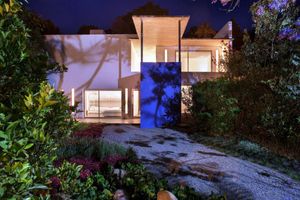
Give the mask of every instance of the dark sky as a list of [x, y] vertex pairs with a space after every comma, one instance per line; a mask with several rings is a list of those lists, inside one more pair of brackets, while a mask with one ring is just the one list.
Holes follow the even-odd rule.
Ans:
[[[103, 29], [108, 29], [111, 25], [116, 17], [124, 14], [144, 4], [150, 0], [30, 0], [28, 7], [43, 17], [52, 21], [59, 27], [62, 33], [76, 33], [81, 25], [95, 25]], [[232, 18], [235, 18], [238, 23], [244, 28], [251, 28], [252, 22], [249, 10], [250, 6], [255, 0], [241, 0], [240, 6], [234, 11], [230, 13], [227, 13], [221, 10], [222, 7], [218, 4], [211, 5], [211, 0], [154, 0], [152, 1], [164, 8], [168, 9], [171, 15], [190, 15], [191, 17], [188, 27], [199, 24], [202, 22], [208, 22], [217, 30], [221, 28], [226, 22]]]

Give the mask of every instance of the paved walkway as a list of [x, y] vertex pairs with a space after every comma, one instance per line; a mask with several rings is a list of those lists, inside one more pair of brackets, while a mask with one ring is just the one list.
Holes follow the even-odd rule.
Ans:
[[228, 199], [248, 199], [271, 200], [300, 200], [300, 183], [295, 181], [284, 175], [266, 167], [233, 157], [209, 148], [203, 145], [191, 141], [185, 134], [169, 129], [141, 129], [137, 127], [129, 125], [111, 125], [105, 127], [103, 133], [104, 139], [121, 144], [132, 147], [149, 170], [161, 177], [167, 178], [170, 183], [184, 183], [202, 193], [206, 194], [215, 193], [228, 194]]

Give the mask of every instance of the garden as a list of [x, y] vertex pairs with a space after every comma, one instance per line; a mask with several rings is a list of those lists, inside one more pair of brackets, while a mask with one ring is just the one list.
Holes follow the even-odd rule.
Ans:
[[268, 166], [285, 173], [299, 181], [300, 157], [299, 145], [300, 139], [300, 47], [299, 43], [300, 35], [300, 27], [299, 8], [294, 1], [262, 0], [252, 4], [251, 11], [255, 25], [255, 34], [244, 33], [244, 44], [240, 50], [233, 49], [226, 52], [227, 58], [222, 61], [222, 67], [226, 71], [224, 77], [218, 79], [200, 82], [192, 86], [188, 92], [192, 98], [185, 99], [185, 103], [189, 106], [189, 111], [191, 118], [184, 126], [177, 129], [191, 133], [192, 138], [197, 141], [233, 155]]
[[[63, 72], [67, 69], [54, 61], [48, 51], [42, 35], [43, 23], [31, 15], [18, 0], [0, 0], [0, 175], [0, 199], [125, 199], [157, 199], [158, 195], [167, 190], [171, 192], [180, 200], [205, 199], [226, 199], [226, 196], [203, 196], [185, 185], [170, 186], [166, 180], [159, 179], [149, 172], [138, 159], [133, 149], [127, 149], [120, 145], [103, 140], [101, 136], [103, 126], [95, 124], [87, 125], [76, 122], [71, 115], [77, 108], [69, 106], [68, 101], [63, 92], [57, 91], [47, 83], [47, 75], [51, 72]], [[247, 159], [276, 168], [281, 165], [282, 171], [299, 180], [300, 156], [299, 148], [300, 136], [300, 56], [299, 33], [300, 25], [299, 10], [294, 1], [260, 0], [251, 7], [256, 27], [254, 38], [245, 33], [243, 48], [239, 51], [229, 51], [227, 59], [222, 64], [226, 71], [225, 76], [219, 80], [201, 82], [194, 85], [190, 91], [192, 98], [186, 100], [192, 117], [188, 126], [182, 128], [192, 134], [194, 140], [209, 144]]]
[[[163, 190], [168, 190], [181, 199], [201, 199], [202, 197], [191, 189], [180, 185], [170, 188], [165, 180], [158, 180], [155, 176], [148, 172], [138, 160], [134, 151], [113, 143], [108, 142], [101, 139], [102, 125], [87, 125], [78, 123], [73, 119], [72, 114], [76, 108], [68, 106], [68, 99], [64, 96], [63, 92], [57, 91], [47, 83], [47, 75], [52, 72], [62, 72], [67, 69], [55, 62], [47, 50], [47, 46], [41, 33], [44, 27], [42, 21], [36, 18], [24, 8], [21, 2], [16, 0], [0, 0], [0, 146], [0, 199], [125, 199], [124, 194], [130, 199], [156, 199], [159, 194], [163, 195]], [[215, 199], [224, 197], [212, 196], [203, 198]]]

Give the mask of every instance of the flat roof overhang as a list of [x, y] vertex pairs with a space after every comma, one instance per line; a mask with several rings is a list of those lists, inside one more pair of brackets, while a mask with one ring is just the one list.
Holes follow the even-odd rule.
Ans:
[[[134, 16], [132, 17], [139, 39], [143, 38], [142, 37], [142, 30], [143, 32], [143, 37], [144, 43], [148, 45], [165, 46], [169, 46], [178, 45], [178, 38], [180, 33], [181, 39], [183, 35], [190, 17], [188, 16]], [[178, 31], [180, 26], [180, 32]], [[143, 24], [143, 28], [141, 27]]]

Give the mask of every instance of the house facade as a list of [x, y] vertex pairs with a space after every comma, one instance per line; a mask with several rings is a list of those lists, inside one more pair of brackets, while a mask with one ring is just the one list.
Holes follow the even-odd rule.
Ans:
[[[164, 66], [163, 63], [179, 63], [179, 71], [175, 76], [180, 76], [180, 88], [184, 89], [199, 81], [216, 78], [222, 76], [222, 68], [220, 62], [225, 56], [225, 51], [230, 48], [232, 35], [231, 32], [231, 22], [227, 23], [217, 34], [215, 38], [211, 39], [196, 39], [182, 38], [189, 20], [188, 16], [165, 17], [145, 16], [134, 16], [133, 19], [137, 34], [132, 35], [126, 34], [100, 34], [78, 35], [47, 35], [46, 38], [50, 45], [53, 54], [56, 61], [66, 66], [68, 71], [60, 74], [50, 74], [48, 78], [50, 83], [58, 90], [64, 91], [70, 100], [70, 105], [74, 105], [78, 102], [78, 109], [81, 111], [77, 117], [82, 118], [139, 118], [143, 113], [143, 104], [141, 99], [143, 95], [141, 92], [147, 93], [147, 83], [144, 84], [142, 92], [141, 85], [144, 79], [143, 70], [144, 65], [151, 63], [161, 63], [156, 66]], [[181, 104], [181, 112], [184, 112], [185, 106]]]

